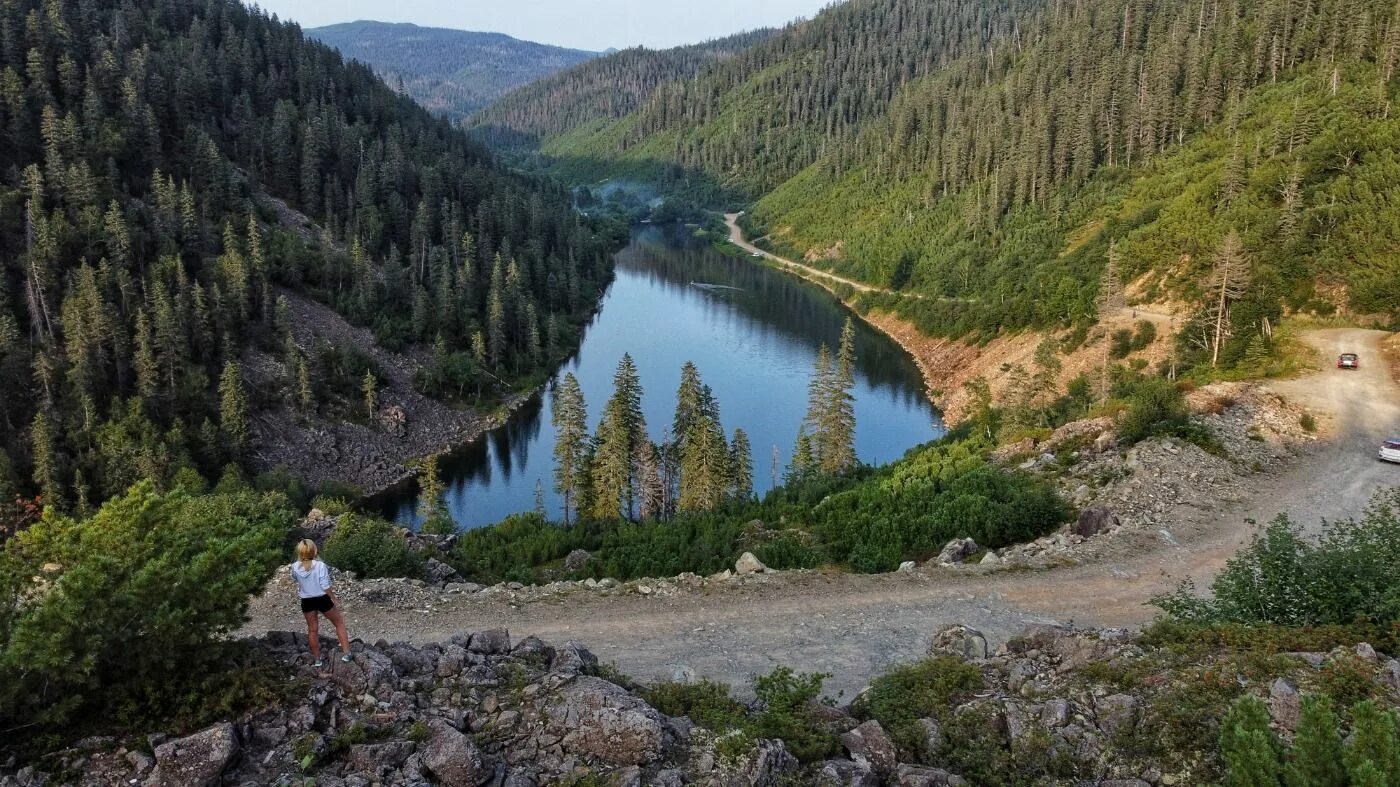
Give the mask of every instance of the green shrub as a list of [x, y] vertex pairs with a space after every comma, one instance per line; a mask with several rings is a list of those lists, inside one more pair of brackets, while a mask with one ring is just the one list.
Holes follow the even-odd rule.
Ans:
[[729, 685], [705, 679], [692, 683], [661, 682], [641, 690], [640, 695], [649, 704], [665, 715], [673, 717], [686, 716], [693, 722], [714, 732], [724, 732], [740, 726], [745, 718], [745, 707], [731, 697]]
[[326, 563], [340, 570], [352, 571], [363, 577], [416, 577], [423, 573], [423, 557], [410, 549], [395, 527], [386, 521], [359, 514], [344, 514], [323, 547], [322, 556]]
[[1222, 721], [1220, 745], [1221, 755], [1226, 767], [1225, 786], [1230, 787], [1277, 787], [1282, 769], [1280, 760], [1281, 747], [1270, 726], [1270, 714], [1264, 702], [1253, 696], [1247, 696], [1236, 702]]
[[791, 754], [804, 763], [818, 761], [834, 753], [838, 744], [836, 736], [822, 726], [813, 712], [813, 706], [818, 700], [826, 675], [818, 673], [796, 673], [788, 667], [776, 667], [769, 675], [754, 677], [753, 689], [763, 708], [751, 722], [749, 731], [757, 738], [782, 738]]
[[902, 751], [911, 754], [925, 762], [932, 762], [937, 752], [926, 751], [924, 735], [917, 721], [923, 718], [946, 719], [954, 706], [985, 686], [979, 668], [951, 657], [941, 656], [896, 666], [873, 681], [858, 710], [861, 717], [876, 719], [888, 731]]
[[1400, 489], [1377, 493], [1360, 519], [1325, 523], [1322, 535], [1315, 542], [1304, 538], [1299, 527], [1285, 516], [1278, 517], [1231, 559], [1213, 582], [1209, 597], [1198, 597], [1190, 584], [1182, 584], [1174, 593], [1153, 600], [1171, 618], [1187, 622], [1208, 623], [1272, 624], [1291, 627], [1336, 625], [1347, 626], [1363, 620], [1384, 626], [1400, 621], [1400, 556]]
[[755, 555], [768, 567], [779, 570], [804, 569], [818, 568], [829, 561], [823, 550], [792, 534], [784, 534], [770, 541], [755, 550]]
[[0, 729], [52, 730], [71, 723], [127, 723], [200, 717], [207, 708], [238, 705], [238, 694], [261, 690], [255, 671], [230, 677], [219, 668], [236, 649], [219, 643], [242, 623], [250, 595], [261, 590], [281, 557], [281, 539], [294, 520], [282, 497], [247, 493], [194, 497], [181, 490], [159, 495], [144, 481], [82, 521], [51, 514], [0, 548]]

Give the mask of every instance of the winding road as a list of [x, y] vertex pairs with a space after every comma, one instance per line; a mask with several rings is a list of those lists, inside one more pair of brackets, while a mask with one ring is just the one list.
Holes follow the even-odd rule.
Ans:
[[[1378, 331], [1338, 330], [1309, 333], [1324, 370], [1274, 387], [1322, 413], [1327, 437], [1313, 450], [1284, 466], [1261, 473], [1250, 499], [1212, 511], [1169, 511], [1164, 520], [1175, 538], [1168, 540], [1145, 534], [1095, 562], [1031, 572], [976, 573], [940, 570], [902, 574], [784, 573], [752, 581], [724, 583], [674, 595], [601, 595], [580, 590], [527, 604], [506, 594], [448, 595], [403, 585], [408, 597], [382, 603], [347, 603], [352, 634], [366, 640], [442, 641], [459, 631], [505, 626], [517, 637], [534, 634], [548, 641], [580, 640], [607, 662], [640, 679], [667, 678], [678, 672], [712, 677], [743, 688], [749, 677], [779, 665], [834, 674], [827, 691], [848, 697], [889, 665], [923, 656], [930, 634], [943, 624], [960, 621], [979, 629], [995, 644], [1032, 622], [1069, 621], [1088, 625], [1137, 626], [1153, 615], [1146, 602], [1188, 576], [1205, 583], [1252, 532], [1248, 520], [1265, 521], [1286, 510], [1305, 522], [1357, 514], [1374, 490], [1400, 484], [1400, 467], [1377, 462], [1376, 444], [1387, 432], [1400, 432], [1400, 393], [1382, 362], [1377, 342], [1387, 334]], [[245, 633], [300, 628], [300, 618], [281, 588], [273, 588], [255, 601]], [[1358, 373], [1334, 369], [1334, 357], [1341, 351], [1361, 352], [1364, 365]]]

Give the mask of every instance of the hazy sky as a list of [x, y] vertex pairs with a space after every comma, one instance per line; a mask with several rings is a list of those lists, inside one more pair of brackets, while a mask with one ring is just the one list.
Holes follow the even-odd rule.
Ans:
[[505, 33], [522, 39], [569, 47], [596, 50], [643, 45], [656, 48], [696, 42], [759, 27], [781, 25], [797, 17], [811, 17], [832, 0], [391, 0], [262, 0], [256, 4], [286, 20], [294, 20], [306, 27], [363, 19], [397, 22], [412, 22], [420, 25]]

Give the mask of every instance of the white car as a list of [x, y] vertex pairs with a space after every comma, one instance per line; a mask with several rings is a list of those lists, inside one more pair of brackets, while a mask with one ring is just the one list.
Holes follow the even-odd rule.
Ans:
[[1400, 437], [1395, 437], [1385, 440], [1382, 444], [1379, 450], [1378, 457], [1381, 461], [1400, 463]]

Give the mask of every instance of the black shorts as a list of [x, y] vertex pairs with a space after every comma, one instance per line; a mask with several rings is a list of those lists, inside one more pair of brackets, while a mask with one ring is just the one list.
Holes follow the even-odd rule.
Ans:
[[335, 607], [334, 603], [328, 595], [319, 596], [301, 599], [301, 608], [303, 613], [326, 613], [330, 611]]

